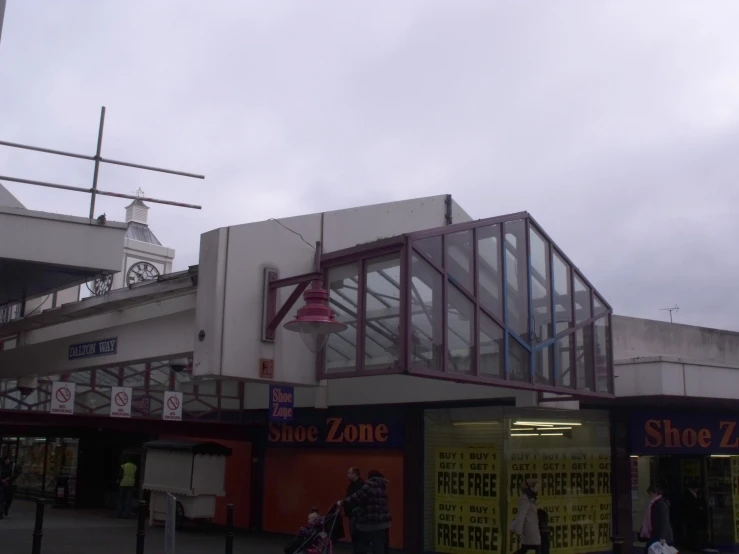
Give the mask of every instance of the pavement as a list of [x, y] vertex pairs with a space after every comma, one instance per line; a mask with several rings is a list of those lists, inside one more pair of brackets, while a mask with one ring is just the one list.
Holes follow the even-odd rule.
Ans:
[[[111, 512], [64, 509], [56, 509], [48, 504], [45, 509], [41, 554], [136, 554], [136, 519], [118, 520]], [[31, 554], [35, 513], [35, 503], [18, 500], [13, 503], [9, 517], [0, 521], [0, 554]], [[223, 528], [212, 526], [201, 526], [196, 528], [177, 531], [175, 554], [225, 554], [225, 532]], [[281, 536], [236, 532], [233, 554], [282, 554], [287, 538]], [[164, 529], [160, 526], [149, 527], [147, 521], [145, 543], [145, 554], [164, 554]], [[340, 554], [350, 551], [342, 545], [334, 551]]]

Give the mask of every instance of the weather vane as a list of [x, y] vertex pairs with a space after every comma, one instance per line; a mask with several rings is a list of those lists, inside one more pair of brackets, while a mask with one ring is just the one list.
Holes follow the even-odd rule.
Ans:
[[140, 187], [133, 193], [138, 197], [142, 197], [146, 194], [145, 193]]

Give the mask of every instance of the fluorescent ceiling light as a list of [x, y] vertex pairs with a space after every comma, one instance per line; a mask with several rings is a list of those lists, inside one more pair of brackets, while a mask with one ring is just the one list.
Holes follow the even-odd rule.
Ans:
[[639, 458], [639, 456], [637, 455], [631, 455], [630, 458]]
[[723, 455], [712, 455], [709, 457], [714, 458], [728, 458], [732, 457], [730, 455], [726, 455], [722, 454]]
[[451, 424], [457, 426], [486, 426], [497, 425], [500, 423], [497, 421], [456, 421]]
[[519, 437], [530, 436], [539, 436], [539, 434], [537, 433], [511, 433], [511, 436]]
[[560, 432], [561, 433], [547, 433], [543, 432], [539, 434], [542, 436], [563, 436], [564, 434]]
[[535, 431], [535, 428], [533, 427], [521, 427], [519, 428], [515, 428], [510, 431], [512, 432], [516, 432], [531, 431]]
[[572, 430], [572, 426], [559, 426], [555, 427], [540, 427], [536, 428], [539, 430], [554, 431], [568, 430]]
[[548, 427], [557, 426], [580, 426], [583, 424], [579, 422], [559, 421], [561, 422], [552, 421], [548, 422], [544, 421], [525, 421], [523, 420], [514, 422], [513, 425], [528, 425]]

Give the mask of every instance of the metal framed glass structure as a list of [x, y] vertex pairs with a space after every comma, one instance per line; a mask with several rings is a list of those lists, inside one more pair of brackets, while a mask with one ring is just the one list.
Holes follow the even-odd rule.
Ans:
[[344, 332], [332, 336], [318, 358], [317, 377], [323, 379], [398, 373], [543, 391], [572, 396], [613, 396], [613, 373], [611, 323], [612, 308], [528, 213], [524, 212], [471, 222], [456, 224], [377, 241], [321, 256], [321, 271], [338, 319], [349, 326]]

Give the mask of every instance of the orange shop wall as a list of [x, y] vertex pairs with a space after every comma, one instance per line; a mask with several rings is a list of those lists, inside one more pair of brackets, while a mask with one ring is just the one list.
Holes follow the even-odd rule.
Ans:
[[169, 436], [160, 438], [166, 440], [184, 440], [200, 442], [215, 442], [232, 450], [232, 455], [226, 458], [225, 487], [226, 497], [217, 497], [215, 515], [213, 521], [217, 524], [226, 524], [226, 506], [230, 503], [234, 505], [234, 526], [242, 528], [250, 528], [251, 488], [252, 445], [248, 442], [195, 437]]
[[[403, 451], [388, 451], [267, 448], [265, 453], [264, 472], [263, 530], [269, 532], [293, 534], [306, 522], [309, 509], [316, 506], [323, 514], [338, 500], [343, 499], [348, 485], [346, 474], [349, 467], [359, 467], [364, 478], [369, 470], [378, 469], [389, 481], [389, 502], [393, 520], [390, 532], [390, 547], [401, 549], [403, 545]], [[344, 532], [348, 536], [348, 523], [344, 518]]]

